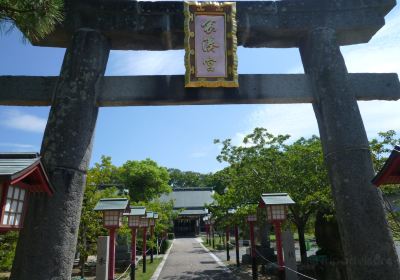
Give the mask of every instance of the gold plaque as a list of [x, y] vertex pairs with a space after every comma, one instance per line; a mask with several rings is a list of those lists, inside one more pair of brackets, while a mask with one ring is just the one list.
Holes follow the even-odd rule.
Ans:
[[184, 6], [185, 22], [185, 65], [186, 69], [185, 80], [185, 87], [238, 87], [237, 60], [236, 13], [236, 4], [229, 2], [185, 2]]

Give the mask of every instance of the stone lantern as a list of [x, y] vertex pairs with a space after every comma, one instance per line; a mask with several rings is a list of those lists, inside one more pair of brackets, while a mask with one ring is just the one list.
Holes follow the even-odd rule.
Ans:
[[37, 194], [44, 193], [51, 196], [54, 191], [48, 178], [41, 162], [41, 157], [36, 153], [0, 153], [0, 228], [0, 233], [4, 233], [13, 230], [19, 230], [23, 227], [23, 223], [27, 209], [27, 204], [29, 196]]
[[114, 280], [115, 276], [115, 234], [117, 229], [121, 226], [122, 222], [122, 217], [124, 213], [129, 213], [129, 200], [125, 198], [106, 198], [101, 200], [95, 205], [94, 211], [99, 211], [103, 213], [103, 226], [108, 229], [110, 234], [109, 253], [109, 261], [108, 280]]

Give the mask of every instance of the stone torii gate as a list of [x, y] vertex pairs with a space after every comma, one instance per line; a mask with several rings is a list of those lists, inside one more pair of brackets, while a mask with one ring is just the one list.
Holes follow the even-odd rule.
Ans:
[[68, 47], [59, 77], [0, 77], [0, 105], [52, 106], [41, 149], [44, 162], [56, 191], [52, 199], [38, 195], [31, 199], [24, 229], [20, 235], [11, 278], [20, 280], [69, 279], [71, 274], [87, 168], [91, 156], [92, 142], [99, 106], [180, 105], [195, 104], [312, 103], [318, 123], [324, 154], [330, 177], [349, 278], [353, 280], [381, 279], [390, 280], [400, 279], [400, 267], [378, 192], [370, 182], [374, 175], [367, 138], [356, 100], [400, 100], [400, 84], [396, 74], [348, 74], [339, 46], [366, 43], [384, 24], [384, 17], [396, 4], [396, 0], [315, 0], [244, 2], [237, 2], [238, 44], [247, 47], [299, 47], [305, 71], [305, 75], [240, 75], [238, 89], [184, 89], [184, 76], [107, 77], [103, 77], [110, 49], [129, 50], [162, 50], [183, 48], [183, 2], [140, 2], [124, 0], [66, 0], [66, 17], [64, 23], [45, 39], [31, 43], [38, 46]]

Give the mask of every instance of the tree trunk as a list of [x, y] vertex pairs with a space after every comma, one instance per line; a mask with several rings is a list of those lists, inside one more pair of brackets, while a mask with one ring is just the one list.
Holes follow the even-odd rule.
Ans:
[[301, 257], [301, 261], [303, 264], [307, 263], [307, 253], [305, 239], [305, 224], [300, 223], [298, 224], [297, 225], [298, 232], [300, 251]]
[[72, 44], [66, 51], [60, 76], [57, 83], [52, 105], [43, 140], [41, 152], [44, 164], [55, 190], [54, 196], [50, 197], [41, 194], [30, 196], [29, 207], [23, 229], [20, 234], [10, 280], [19, 280], [70, 279], [76, 247], [79, 224], [87, 170], [91, 156], [92, 142], [98, 111], [96, 104], [96, 87], [104, 73], [109, 53], [109, 41], [97, 31], [82, 29], [77, 31], [73, 37]]
[[400, 269], [399, 262], [385, 216], [380, 197], [377, 190], [370, 182], [374, 175], [369, 145], [355, 96], [349, 87], [347, 69], [336, 40], [335, 30], [325, 27], [320, 27], [310, 32], [301, 44], [300, 51], [305, 71], [311, 83], [315, 100], [313, 106], [317, 119], [326, 163], [331, 182], [337, 217], [349, 279], [354, 280], [370, 280], [376, 279], [395, 280], [400, 279]]

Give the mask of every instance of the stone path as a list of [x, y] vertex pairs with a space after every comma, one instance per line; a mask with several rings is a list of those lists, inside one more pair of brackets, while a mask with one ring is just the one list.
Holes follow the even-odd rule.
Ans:
[[180, 238], [175, 240], [172, 248], [158, 279], [159, 280], [166, 280], [207, 279], [230, 280], [236, 280], [235, 276], [217, 263], [212, 257], [200, 244], [195, 238]]

